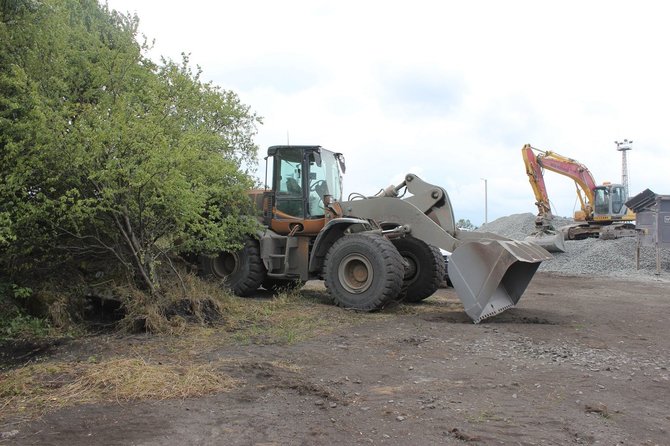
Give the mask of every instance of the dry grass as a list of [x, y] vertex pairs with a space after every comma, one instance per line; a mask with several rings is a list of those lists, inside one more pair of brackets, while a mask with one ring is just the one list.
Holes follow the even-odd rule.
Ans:
[[302, 369], [301, 367], [291, 362], [283, 360], [276, 360], [274, 361], [270, 361], [269, 363], [273, 368], [284, 370], [295, 373], [299, 373]]
[[59, 362], [34, 364], [0, 374], [0, 419], [5, 419], [9, 416], [18, 414], [31, 418], [44, 412], [77, 404], [108, 402], [125, 402], [139, 400], [160, 400], [193, 397], [225, 391], [236, 387], [240, 382], [218, 370], [221, 364], [213, 363], [187, 364], [154, 362], [150, 363], [140, 358], [119, 358], [97, 363], [93, 362], [83, 363]]
[[[320, 336], [324, 336], [348, 326], [381, 322], [405, 313], [416, 314], [433, 311], [445, 302], [431, 302], [435, 297], [420, 306], [399, 306], [388, 311], [373, 313], [347, 311], [332, 305], [324, 289], [319, 286], [287, 291], [275, 296], [263, 294], [258, 298], [239, 298], [222, 291], [217, 284], [186, 278], [185, 285], [196, 309], [199, 299], [207, 298], [214, 302], [222, 319], [213, 325], [191, 323], [179, 317], [166, 319], [162, 304], [141, 301], [142, 295], [133, 295], [136, 300], [129, 310], [129, 321], [142, 319], [155, 334], [129, 337], [116, 335], [76, 341], [69, 345], [68, 358], [77, 357], [78, 341], [83, 345], [78, 361], [53, 359], [49, 362], [36, 363], [0, 373], [0, 421], [15, 417], [27, 419], [65, 407], [88, 403], [126, 402], [144, 400], [179, 399], [217, 393], [234, 388], [241, 384], [222, 370], [236, 370], [236, 358], [220, 359], [228, 346], [243, 344], [271, 344], [286, 345]], [[294, 364], [278, 361], [272, 367], [297, 373], [301, 370]], [[168, 296], [168, 300], [184, 299], [183, 295]]]
[[[235, 367], [235, 358], [220, 359], [220, 348], [235, 344], [288, 344], [330, 332], [339, 327], [362, 322], [372, 316], [365, 314], [346, 312], [325, 303], [325, 293], [321, 291], [289, 291], [274, 297], [247, 299], [232, 296], [209, 284], [199, 283], [198, 294], [214, 299], [224, 319], [217, 325], [210, 326], [187, 323], [182, 319], [165, 320], [158, 305], [142, 306], [141, 295], [137, 295], [137, 306], [130, 310], [135, 317], [147, 319], [157, 334], [138, 337], [115, 336], [85, 340], [98, 344], [93, 355], [88, 347], [78, 361], [60, 361], [56, 358], [49, 362], [35, 363], [0, 373], [0, 421], [15, 417], [30, 419], [61, 408], [89, 403], [125, 402], [143, 400], [181, 399], [226, 391], [240, 385], [239, 381], [222, 372], [223, 367]], [[277, 361], [273, 367], [299, 373], [299, 368], [293, 364]]]
[[241, 344], [290, 344], [330, 333], [339, 328], [363, 323], [385, 317], [382, 313], [370, 314], [343, 310], [330, 304], [327, 294], [322, 290], [304, 289], [283, 292], [267, 300], [228, 297], [224, 305], [230, 317], [226, 322], [225, 327], [230, 336], [227, 342]]
[[230, 295], [217, 282], [204, 280], [192, 274], [182, 274], [177, 282], [176, 276], [171, 278], [174, 283], [166, 279], [167, 283], [161, 295], [151, 296], [134, 288], [124, 287], [115, 288], [115, 294], [123, 298], [126, 315], [119, 325], [120, 331], [131, 332], [145, 332], [157, 334], [180, 335], [186, 330], [190, 322], [195, 322], [199, 324], [212, 324], [221, 319], [227, 314], [226, 302], [230, 299]]

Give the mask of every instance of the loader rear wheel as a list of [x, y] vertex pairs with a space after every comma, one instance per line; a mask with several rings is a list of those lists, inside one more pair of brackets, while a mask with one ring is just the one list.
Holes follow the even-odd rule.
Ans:
[[333, 300], [338, 306], [366, 311], [377, 310], [382, 308], [396, 298], [401, 289], [404, 271], [404, 267], [402, 257], [390, 241], [379, 234], [362, 234], [345, 235], [329, 249], [325, 261], [325, 270], [324, 274], [325, 284]]
[[394, 240], [393, 243], [408, 265], [405, 272], [403, 289], [407, 288], [404, 297], [404, 302], [418, 302], [432, 295], [439, 289], [440, 285], [444, 280], [445, 272], [445, 261], [439, 249], [411, 236], [408, 236], [403, 238]]
[[223, 279], [225, 285], [236, 295], [244, 297], [248, 296], [255, 292], [261, 285], [265, 276], [266, 271], [261, 258], [259, 244], [257, 240], [249, 238], [245, 243], [242, 249], [234, 252], [221, 252], [218, 256], [214, 257], [200, 256], [200, 268], [203, 275], [219, 279]]

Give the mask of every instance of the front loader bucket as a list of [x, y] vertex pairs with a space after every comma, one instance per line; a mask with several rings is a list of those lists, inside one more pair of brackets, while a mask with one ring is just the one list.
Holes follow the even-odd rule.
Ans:
[[549, 252], [554, 252], [561, 253], [566, 252], [564, 237], [562, 232], [555, 232], [540, 232], [536, 234], [526, 237], [526, 241], [535, 243], [543, 248]]
[[487, 240], [469, 241], [456, 248], [449, 259], [448, 274], [468, 316], [476, 323], [516, 305], [542, 261], [553, 258], [548, 252], [534, 243], [508, 240]]

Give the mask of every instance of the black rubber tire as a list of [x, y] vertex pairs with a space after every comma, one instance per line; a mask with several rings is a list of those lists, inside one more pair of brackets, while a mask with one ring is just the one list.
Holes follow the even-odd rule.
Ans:
[[445, 274], [445, 261], [439, 249], [411, 236], [408, 236], [403, 238], [395, 239], [393, 243], [397, 250], [408, 263], [409, 267], [405, 272], [403, 289], [407, 289], [404, 296], [404, 302], [418, 302], [429, 297], [437, 291], [444, 280]]
[[224, 280], [224, 284], [237, 296], [246, 297], [257, 291], [265, 278], [266, 270], [260, 256], [259, 242], [255, 239], [249, 238], [245, 243], [243, 248], [235, 252], [222, 252], [216, 257], [199, 256], [200, 260], [200, 270], [203, 275], [206, 276]]
[[289, 291], [298, 290], [304, 286], [305, 282], [299, 279], [281, 279], [269, 277], [262, 281], [262, 287], [271, 292], [275, 295], [284, 291]]
[[403, 259], [390, 241], [379, 234], [360, 233], [344, 236], [334, 243], [328, 252], [325, 259], [324, 276], [325, 285], [336, 305], [346, 308], [368, 311], [378, 310], [394, 300], [399, 294], [402, 284], [404, 272]]

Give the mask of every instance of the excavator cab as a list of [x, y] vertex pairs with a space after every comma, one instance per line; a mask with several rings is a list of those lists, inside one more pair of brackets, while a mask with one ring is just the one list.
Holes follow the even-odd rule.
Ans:
[[603, 184], [594, 188], [594, 220], [598, 220], [617, 219], [627, 213], [627, 209], [624, 204], [627, 198], [624, 186], [617, 184]]

